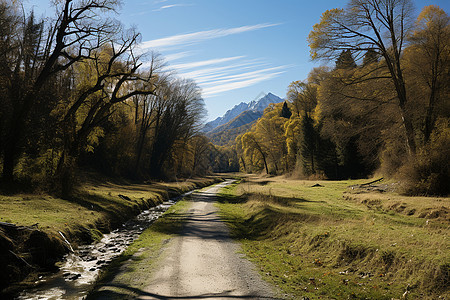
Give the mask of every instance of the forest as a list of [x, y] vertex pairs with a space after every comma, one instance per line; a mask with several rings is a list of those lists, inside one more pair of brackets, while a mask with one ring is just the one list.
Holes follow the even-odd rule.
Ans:
[[76, 182], [76, 173], [81, 168], [94, 170], [108, 175], [140, 180], [151, 178], [171, 178], [205, 173], [201, 166], [204, 137], [198, 134], [205, 111], [199, 87], [192, 81], [181, 79], [160, 69], [165, 65], [163, 59], [155, 54], [146, 54], [139, 50], [140, 35], [133, 29], [126, 29], [112, 17], [119, 4], [115, 0], [60, 1], [55, 5], [56, 15], [54, 19], [37, 19], [32, 12], [28, 13], [23, 12], [20, 2], [0, 1], [0, 106], [0, 167], [2, 171], [2, 185], [8, 189], [21, 189], [25, 187], [66, 195], [70, 194]]
[[259, 172], [310, 179], [333, 179], [366, 178], [375, 174], [403, 181], [405, 193], [417, 195], [447, 195], [449, 191], [450, 117], [449, 85], [450, 31], [448, 13], [433, 5], [425, 7], [418, 16], [414, 16], [410, 1], [388, 1], [381, 6], [372, 1], [351, 1], [346, 9], [327, 10], [312, 30], [308, 39], [312, 60], [335, 62], [312, 69], [307, 79], [293, 81], [287, 88], [286, 102], [269, 106], [251, 129], [237, 137], [230, 147], [213, 145], [201, 132], [206, 113], [200, 87], [193, 81], [179, 78], [176, 74], [164, 71], [164, 59], [156, 54], [143, 53], [139, 50], [140, 34], [134, 29], [126, 29], [112, 17], [119, 6], [115, 0], [91, 0], [79, 2], [61, 1], [55, 4], [55, 18], [39, 19], [31, 12], [24, 12], [19, 2], [0, 1], [0, 166], [2, 187], [6, 189], [37, 189], [64, 195], [69, 195], [76, 184], [77, 173], [83, 169], [135, 180], [163, 179], [168, 180], [225, 171]]
[[311, 70], [306, 80], [294, 81], [288, 86], [286, 102], [269, 106], [260, 120], [247, 132], [236, 138], [236, 158], [239, 162], [241, 170], [248, 172], [264, 172], [268, 174], [288, 174], [302, 178], [329, 179], [367, 178], [375, 174], [401, 180], [404, 193], [415, 195], [447, 195], [449, 191], [450, 173], [448, 161], [450, 154], [450, 123], [449, 79], [450, 37], [449, 17], [446, 12], [434, 5], [425, 7], [416, 19], [412, 19], [411, 7], [409, 1], [391, 1], [383, 7], [373, 5], [374, 1], [351, 1], [348, 10], [335, 9], [324, 12], [319, 23], [315, 25], [308, 38], [312, 60], [334, 60], [335, 66], [320, 66]]

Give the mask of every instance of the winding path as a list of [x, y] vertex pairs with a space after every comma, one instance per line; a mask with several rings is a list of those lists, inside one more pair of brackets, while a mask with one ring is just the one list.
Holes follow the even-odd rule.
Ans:
[[181, 234], [169, 242], [163, 254], [161, 261], [157, 265], [151, 281], [145, 289], [145, 295], [138, 299], [276, 299], [274, 291], [268, 284], [261, 280], [253, 265], [240, 254], [240, 246], [230, 239], [228, 228], [219, 218], [214, 203], [217, 191], [231, 182], [228, 181], [192, 195], [193, 202], [188, 212], [187, 222]]

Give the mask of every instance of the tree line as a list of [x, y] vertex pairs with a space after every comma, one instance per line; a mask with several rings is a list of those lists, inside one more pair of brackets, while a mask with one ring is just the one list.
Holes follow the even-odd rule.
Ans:
[[205, 111], [200, 89], [194, 82], [180, 79], [162, 71], [163, 61], [158, 55], [142, 54], [137, 47], [141, 36], [133, 29], [126, 29], [113, 18], [119, 3], [114, 0], [69, 0], [54, 2], [55, 14], [54, 18], [38, 19], [33, 12], [26, 13], [19, 1], [0, 0], [0, 159], [1, 181], [6, 188], [15, 183], [37, 185], [67, 195], [72, 191], [75, 172], [79, 166], [88, 165], [109, 175], [115, 175], [138, 179], [159, 178], [173, 178], [177, 176], [191, 176], [206, 170], [202, 157], [205, 140], [198, 133]]
[[242, 170], [249, 172], [263, 171], [269, 174], [298, 174], [307, 178], [324, 178], [337, 179], [366, 177], [377, 172], [389, 176], [405, 179], [405, 191], [415, 194], [448, 194], [450, 178], [448, 159], [450, 155], [450, 110], [449, 91], [450, 27], [447, 13], [435, 5], [425, 7], [414, 21], [411, 1], [351, 0], [346, 9], [334, 9], [325, 12], [308, 37], [312, 60], [335, 60], [335, 67], [325, 66], [314, 68], [305, 81], [294, 81], [288, 86], [287, 102], [267, 107], [263, 116], [250, 131], [236, 138], [236, 156]]

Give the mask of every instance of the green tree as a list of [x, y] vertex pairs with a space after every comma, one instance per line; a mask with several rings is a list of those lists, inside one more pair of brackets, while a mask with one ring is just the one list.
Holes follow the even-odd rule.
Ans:
[[450, 39], [450, 17], [441, 9], [433, 4], [425, 7], [417, 18], [414, 33], [409, 37], [412, 44], [408, 51], [410, 64], [413, 68], [411, 77], [420, 73], [420, 79], [426, 83], [422, 88], [428, 90], [428, 95], [424, 96], [429, 99], [425, 105], [426, 109], [423, 120], [423, 125], [424, 143], [428, 142], [434, 127], [438, 113], [436, 110], [439, 106], [442, 110], [442, 103], [446, 98], [449, 86]]
[[356, 68], [356, 66], [357, 66], [355, 61], [350, 50], [348, 48], [347, 50], [343, 50], [339, 56], [336, 60], [336, 69], [349, 69]]
[[282, 117], [288, 119], [290, 118], [292, 114], [286, 102], [286, 100], [283, 104], [283, 105], [280, 115]]

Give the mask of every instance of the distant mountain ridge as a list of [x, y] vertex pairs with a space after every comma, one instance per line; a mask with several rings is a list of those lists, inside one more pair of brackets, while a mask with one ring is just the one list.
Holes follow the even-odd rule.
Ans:
[[242, 102], [226, 112], [222, 117], [219, 117], [214, 120], [207, 123], [204, 128], [203, 131], [207, 133], [212, 131], [218, 127], [226, 124], [234, 119], [244, 112], [246, 111], [261, 112], [261, 116], [264, 110], [269, 104], [274, 103], [279, 103], [283, 101], [283, 99], [269, 92], [269, 93], [257, 100], [254, 100], [248, 103]]
[[263, 114], [264, 109], [268, 107], [272, 103], [279, 103], [285, 100], [271, 93], [269, 93], [259, 99], [246, 103], [242, 102], [226, 112], [223, 117], [219, 117], [212, 121], [206, 124], [203, 130], [208, 138], [216, 145], [228, 145], [234, 142], [235, 138], [239, 135], [249, 130], [253, 123], [257, 121]]

